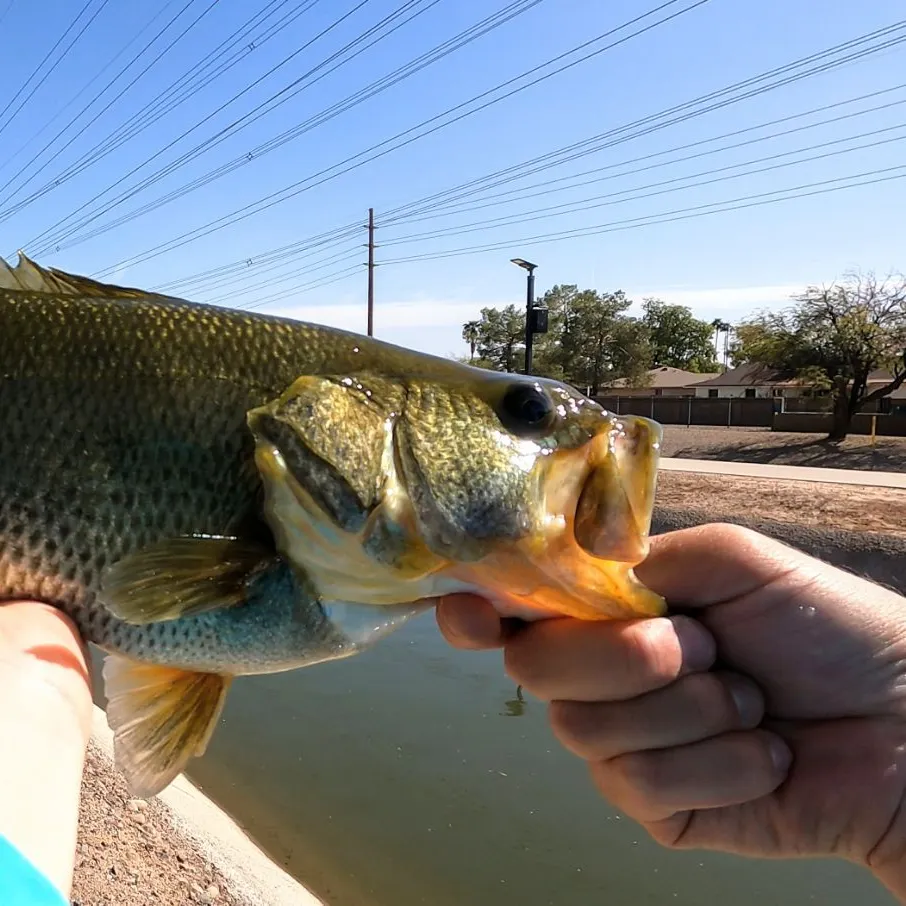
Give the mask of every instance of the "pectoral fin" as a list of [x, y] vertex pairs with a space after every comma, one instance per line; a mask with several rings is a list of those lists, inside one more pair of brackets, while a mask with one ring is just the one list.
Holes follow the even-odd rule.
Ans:
[[115, 761], [125, 776], [133, 795], [144, 797], [156, 795], [181, 773], [190, 759], [203, 754], [221, 713], [231, 678], [209, 673], [197, 673], [133, 661], [111, 654], [106, 658], [103, 672], [108, 702], [106, 713], [109, 725], [114, 733]]
[[142, 624], [175, 619], [242, 603], [246, 598], [248, 582], [271, 563], [275, 554], [254, 543], [225, 537], [184, 537], [166, 540], [122, 559], [111, 566], [103, 578], [101, 595], [104, 606], [117, 617], [131, 623]]

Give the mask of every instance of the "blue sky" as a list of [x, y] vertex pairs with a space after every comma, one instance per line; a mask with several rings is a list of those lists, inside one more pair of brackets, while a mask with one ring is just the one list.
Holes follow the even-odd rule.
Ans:
[[[0, 204], [1, 254], [24, 247], [41, 262], [84, 274], [114, 268], [115, 281], [149, 288], [248, 258], [253, 263], [238, 282], [197, 283], [179, 293], [194, 299], [270, 311], [365, 331], [365, 212], [376, 208], [378, 262], [477, 247], [454, 257], [380, 265], [376, 275], [376, 335], [440, 355], [463, 351], [459, 326], [484, 306], [524, 300], [524, 276], [508, 260], [519, 255], [537, 262], [538, 293], [558, 282], [682, 302], [703, 318], [739, 319], [759, 307], [781, 305], [802, 286], [836, 279], [849, 269], [903, 270], [905, 179], [694, 218], [621, 229], [626, 222], [903, 165], [906, 139], [906, 51], [900, 46], [597, 152], [493, 190], [525, 189], [523, 200], [475, 194], [461, 214], [384, 224], [383, 212], [627, 124], [897, 21], [904, 13], [899, 0], [846, 4], [814, 0], [711, 0], [482, 111], [235, 224], [140, 263], [118, 264], [305, 179], [656, 7], [654, 0], [543, 0], [494, 31], [339, 116], [199, 189], [96, 236], [67, 246], [53, 230], [44, 242], [31, 241], [98, 195], [108, 200], [228, 126], [404, 4], [402, 0], [232, 0], [129, 4], [93, 0], [63, 46], [94, 11], [101, 10], [40, 88], [11, 120], [22, 95], [0, 117], [8, 156], [0, 172]], [[247, 153], [509, 4], [503, 0], [419, 0], [408, 7], [412, 21], [247, 127], [71, 234], [69, 242]], [[98, 162], [25, 205], [29, 192], [54, 183], [67, 168], [184, 74], [258, 12], [273, 14], [265, 24], [306, 5], [310, 9], [223, 74]], [[81, 2], [0, 0], [0, 27], [8, 35], [0, 71], [5, 86], [21, 86], [81, 9]], [[46, 153], [35, 155], [171, 16], [186, 8], [174, 24]], [[359, 221], [364, 228], [304, 257], [257, 265], [260, 254]], [[588, 48], [589, 52], [693, 5], [681, 0]], [[750, 127], [887, 89], [885, 94], [759, 130]], [[347, 12], [347, 18], [259, 84], [248, 86]], [[595, 226], [605, 233], [532, 243], [519, 239]], [[680, 162], [678, 157], [754, 138], [762, 141]], [[600, 206], [561, 214], [537, 209], [569, 202]], [[670, 150], [740, 130], [748, 132], [682, 152]], [[469, 232], [396, 242], [404, 237], [458, 227]], [[72, 143], [17, 192], [12, 193], [70, 139]], [[757, 173], [747, 171], [824, 154], [831, 155]], [[580, 173], [593, 182], [569, 190], [570, 176]], [[197, 125], [244, 88], [244, 97]], [[859, 115], [822, 126], [819, 121], [851, 112]], [[180, 39], [172, 40], [202, 12], [204, 17]], [[771, 133], [804, 125], [813, 126], [783, 137]], [[507, 216], [512, 222], [487, 226], [480, 222]], [[163, 50], [163, 56], [143, 76], [138, 73]]]

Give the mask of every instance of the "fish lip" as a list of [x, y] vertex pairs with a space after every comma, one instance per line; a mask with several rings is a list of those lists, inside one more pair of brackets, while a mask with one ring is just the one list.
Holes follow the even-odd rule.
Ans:
[[612, 416], [611, 426], [591, 439], [585, 473], [579, 484], [572, 521], [572, 527], [576, 543], [589, 554], [606, 560], [637, 564], [647, 557], [661, 442], [663, 431], [659, 424], [641, 416]]

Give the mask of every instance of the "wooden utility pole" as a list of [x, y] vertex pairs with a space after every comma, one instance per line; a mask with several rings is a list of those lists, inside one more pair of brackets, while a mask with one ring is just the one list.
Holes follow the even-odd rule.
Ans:
[[367, 336], [373, 336], [374, 283], [374, 252], [375, 248], [374, 239], [374, 209], [369, 207], [368, 232], [368, 278], [367, 301]]

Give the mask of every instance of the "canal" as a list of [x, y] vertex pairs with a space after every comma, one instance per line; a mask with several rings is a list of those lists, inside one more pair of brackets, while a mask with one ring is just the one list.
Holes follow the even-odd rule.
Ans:
[[812, 903], [828, 906], [891, 906], [893, 900], [858, 868], [831, 860], [764, 862], [706, 853], [665, 851], [650, 843], [633, 822], [614, 813], [594, 792], [581, 762], [559, 748], [547, 728], [543, 705], [529, 698], [523, 707], [502, 670], [500, 653], [453, 652], [441, 639], [431, 614], [418, 618], [374, 650], [353, 659], [280, 675], [240, 679], [234, 683], [222, 722], [204, 759], [194, 762], [189, 776], [244, 826], [272, 857], [332, 906], [692, 906], [713, 902], [734, 906], [801, 906]]

